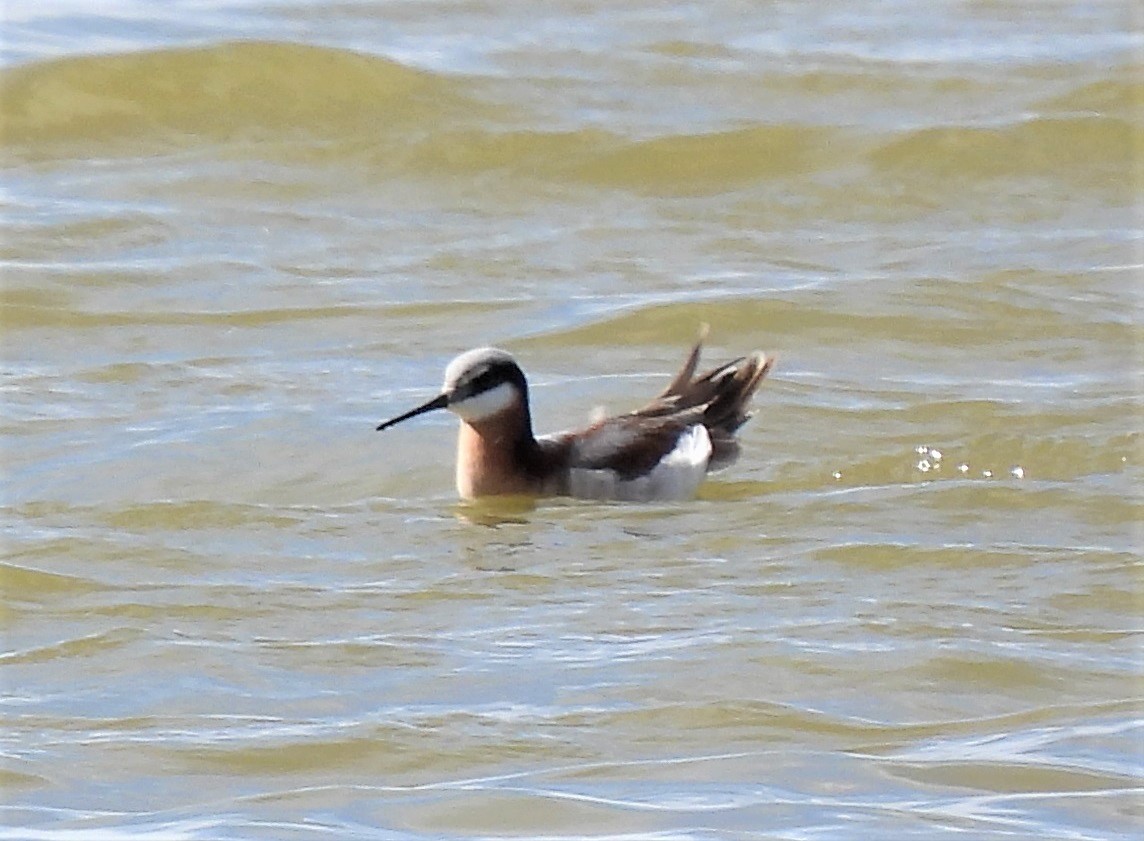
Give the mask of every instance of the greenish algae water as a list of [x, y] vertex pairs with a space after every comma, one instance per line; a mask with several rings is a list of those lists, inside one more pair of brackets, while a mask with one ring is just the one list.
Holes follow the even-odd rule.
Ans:
[[[1141, 609], [1140, 44], [1124, 4], [743, 4], [171, 3], [145, 13], [126, 1], [95, 10], [7, 7], [0, 87], [2, 150], [3, 555], [3, 839], [480, 839], [1136, 838], [1141, 825]], [[432, 416], [379, 436], [374, 424], [433, 392], [454, 353], [491, 342], [513, 350], [531, 377], [537, 426], [548, 431], [580, 423], [598, 406], [626, 410], [660, 389], [705, 321], [712, 363], [761, 347], [780, 359], [742, 433], [744, 456], [687, 504], [457, 504], [452, 489], [453, 421]]]

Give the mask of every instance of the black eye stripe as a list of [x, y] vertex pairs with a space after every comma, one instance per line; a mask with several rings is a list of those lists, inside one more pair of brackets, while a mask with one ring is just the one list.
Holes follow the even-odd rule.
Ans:
[[512, 384], [524, 394], [528, 390], [523, 375], [514, 363], [495, 361], [489, 363], [473, 368], [456, 384], [454, 393], [457, 398], [468, 397], [491, 390], [502, 384]]
[[472, 386], [478, 389], [482, 389], [491, 386], [498, 378], [497, 373], [492, 368], [488, 368], [476, 376], [472, 382]]
[[503, 380], [501, 373], [496, 368], [490, 367], [481, 371], [466, 381], [463, 385], [464, 390], [470, 394], [475, 394], [490, 389]]

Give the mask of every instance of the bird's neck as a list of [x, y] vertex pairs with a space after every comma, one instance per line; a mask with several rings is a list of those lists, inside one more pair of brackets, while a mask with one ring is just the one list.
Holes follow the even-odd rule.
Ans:
[[482, 496], [537, 493], [542, 476], [538, 477], [533, 468], [539, 447], [534, 437], [527, 408], [513, 406], [497, 414], [477, 420], [462, 421], [459, 429], [456, 471], [457, 491], [462, 498], [470, 499]]

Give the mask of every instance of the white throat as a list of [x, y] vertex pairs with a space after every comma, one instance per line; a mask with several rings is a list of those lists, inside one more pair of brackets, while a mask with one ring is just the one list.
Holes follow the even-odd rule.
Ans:
[[466, 422], [474, 422], [483, 420], [498, 414], [508, 409], [517, 403], [520, 397], [515, 387], [509, 383], [504, 382], [489, 390], [471, 396], [455, 403], [450, 403], [448, 409]]

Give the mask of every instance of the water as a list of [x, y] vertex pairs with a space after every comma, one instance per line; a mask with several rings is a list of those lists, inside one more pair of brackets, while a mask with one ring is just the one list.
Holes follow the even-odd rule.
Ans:
[[[3, 46], [3, 579], [4, 839], [373, 839], [1136, 838], [1142, 824], [1140, 386], [1140, 41], [1127, 3], [853, 4], [459, 3], [8, 3]], [[710, 363], [760, 347], [780, 357], [743, 434], [744, 457], [687, 504], [630, 506], [551, 501], [530, 508], [457, 505], [452, 492], [452, 420], [432, 415], [378, 435], [375, 423], [430, 396], [455, 352], [493, 342], [514, 351], [530, 376], [542, 432], [636, 405], [662, 387], [703, 321], [711, 324]]]

